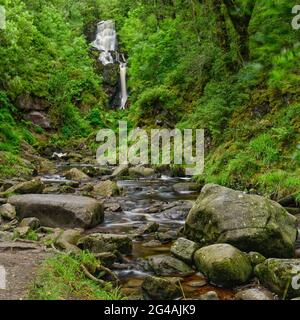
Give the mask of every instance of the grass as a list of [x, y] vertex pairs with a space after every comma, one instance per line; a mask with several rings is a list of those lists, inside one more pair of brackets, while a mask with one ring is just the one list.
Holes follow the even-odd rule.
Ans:
[[90, 270], [95, 270], [97, 265], [99, 263], [91, 253], [83, 252], [78, 256], [76, 256], [64, 253], [59, 253], [45, 260], [39, 270], [36, 278], [30, 289], [29, 298], [31, 300], [122, 300], [123, 298], [118, 288], [113, 288], [109, 282], [106, 287], [102, 287], [97, 283], [87, 278], [80, 268], [81, 264], [85, 265]]

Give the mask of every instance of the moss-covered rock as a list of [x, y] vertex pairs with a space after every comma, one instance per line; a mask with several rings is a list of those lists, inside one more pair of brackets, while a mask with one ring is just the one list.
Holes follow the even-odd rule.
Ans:
[[143, 282], [142, 284], [142, 288], [144, 295], [146, 299], [163, 300], [169, 300], [177, 298], [181, 296], [181, 292], [180, 288], [178, 284], [178, 279], [169, 279], [157, 277], [149, 276], [147, 276]]
[[96, 233], [84, 237], [80, 239], [77, 244], [80, 248], [84, 250], [88, 250], [94, 253], [110, 252], [114, 252], [116, 250], [124, 254], [131, 254], [132, 250], [132, 241], [127, 235], [107, 234]]
[[279, 259], [271, 258], [256, 266], [254, 270], [256, 275], [259, 279], [262, 284], [267, 287], [272, 291], [278, 294], [282, 298], [294, 298], [300, 296], [300, 259]]
[[44, 186], [43, 182], [39, 179], [34, 179], [34, 180], [22, 182], [17, 184], [10, 188], [5, 191], [6, 192], [0, 193], [0, 196], [7, 197], [11, 195], [12, 194], [30, 194], [41, 193], [43, 192]]
[[255, 252], [249, 252], [248, 255], [249, 258], [253, 267], [254, 267], [259, 264], [264, 262], [267, 259], [264, 256], [259, 253]]
[[203, 188], [199, 197], [191, 210], [186, 220], [184, 231], [185, 235], [190, 239], [203, 245], [207, 245], [215, 243], [229, 243], [243, 251], [256, 251], [267, 257], [293, 257], [294, 253], [294, 244], [297, 236], [296, 219], [277, 203], [261, 196], [247, 194], [217, 185], [213, 184], [208, 184]]
[[164, 255], [155, 255], [157, 256], [153, 256], [149, 257], [148, 261], [151, 268], [154, 272], [156, 275], [163, 276], [178, 276], [182, 277], [191, 275], [195, 273], [193, 269], [185, 263], [182, 261], [170, 256]]
[[89, 178], [85, 173], [80, 170], [76, 168], [73, 168], [71, 169], [65, 173], [65, 177], [70, 180], [80, 181], [83, 180], [88, 180]]
[[102, 181], [95, 185], [93, 189], [94, 194], [105, 197], [109, 197], [117, 195], [120, 193], [120, 190], [115, 182], [108, 180], [104, 181]]
[[135, 167], [129, 168], [128, 172], [131, 177], [147, 177], [151, 176], [155, 174], [155, 170], [151, 168], [149, 168], [142, 166], [139, 166]]
[[195, 253], [198, 248], [199, 250], [199, 245], [196, 243], [190, 240], [184, 238], [180, 238], [175, 241], [171, 248], [171, 253], [176, 257], [184, 261], [189, 264], [193, 263], [194, 252]]
[[216, 285], [226, 287], [233, 287], [247, 282], [251, 277], [253, 269], [250, 260], [247, 255], [229, 244], [217, 244], [205, 247], [204, 247], [196, 251], [194, 257], [194, 261], [197, 269], [205, 275], [209, 280], [211, 282]]

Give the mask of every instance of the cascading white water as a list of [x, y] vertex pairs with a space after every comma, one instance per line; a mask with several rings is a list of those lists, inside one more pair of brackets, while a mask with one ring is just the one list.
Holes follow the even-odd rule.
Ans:
[[115, 28], [115, 24], [113, 21], [109, 20], [107, 21], [101, 21], [97, 26], [97, 30], [96, 39], [92, 44], [93, 48], [94, 47], [101, 52], [99, 57], [99, 61], [101, 61], [103, 65], [106, 65], [114, 63], [114, 58], [113, 60], [112, 52], [116, 52], [117, 46], [117, 36]]
[[[121, 102], [120, 107], [121, 109], [125, 109], [128, 98], [126, 77], [127, 69], [127, 64], [123, 55], [122, 56], [123, 61], [124, 62], [120, 61], [119, 54], [117, 50], [117, 35], [114, 21], [110, 20], [105, 21], [98, 22], [97, 29], [96, 40], [91, 45], [99, 51], [100, 51], [99, 61], [104, 65], [108, 65], [117, 62], [120, 66], [120, 87], [121, 85], [120, 98]], [[115, 53], [116, 58], [113, 57], [112, 53]]]
[[121, 104], [120, 108], [123, 109], [125, 109], [128, 97], [126, 80], [127, 66], [126, 61], [125, 63], [121, 62], [120, 63], [120, 73], [121, 91]]

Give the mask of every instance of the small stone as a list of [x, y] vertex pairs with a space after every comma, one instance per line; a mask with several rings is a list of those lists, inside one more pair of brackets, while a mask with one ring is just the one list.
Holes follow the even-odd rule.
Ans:
[[40, 226], [40, 222], [39, 219], [38, 219], [34, 217], [28, 217], [30, 218], [25, 218], [21, 221], [20, 226], [21, 227], [29, 227], [33, 230], [37, 230]]
[[151, 222], [138, 228], [135, 232], [138, 235], [150, 234], [156, 232], [159, 228], [159, 224], [155, 222]]
[[194, 253], [199, 249], [199, 245], [192, 241], [184, 238], [180, 238], [175, 241], [171, 248], [171, 253], [176, 257], [184, 261], [189, 264], [192, 264], [193, 262]]
[[14, 220], [16, 217], [16, 212], [15, 207], [8, 203], [1, 205], [0, 208], [0, 216], [5, 219], [8, 220]]
[[204, 294], [199, 297], [199, 300], [219, 300], [218, 294], [214, 291], [210, 291]]
[[235, 296], [235, 299], [238, 300], [274, 300], [274, 296], [271, 292], [264, 288], [250, 288], [239, 291]]

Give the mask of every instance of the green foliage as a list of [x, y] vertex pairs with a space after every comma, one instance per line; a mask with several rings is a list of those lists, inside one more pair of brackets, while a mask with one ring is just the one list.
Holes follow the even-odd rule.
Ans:
[[107, 286], [102, 288], [99, 284], [87, 278], [86, 277], [81, 268], [82, 264], [90, 270], [96, 269], [97, 264], [99, 263], [91, 253], [83, 252], [78, 256], [74, 256], [69, 254], [61, 253], [47, 259], [43, 264], [38, 272], [37, 277], [30, 290], [29, 299], [36, 300], [60, 300], [73, 299], [96, 300], [121, 300], [122, 297], [118, 289], [113, 289], [111, 285], [107, 282]]

